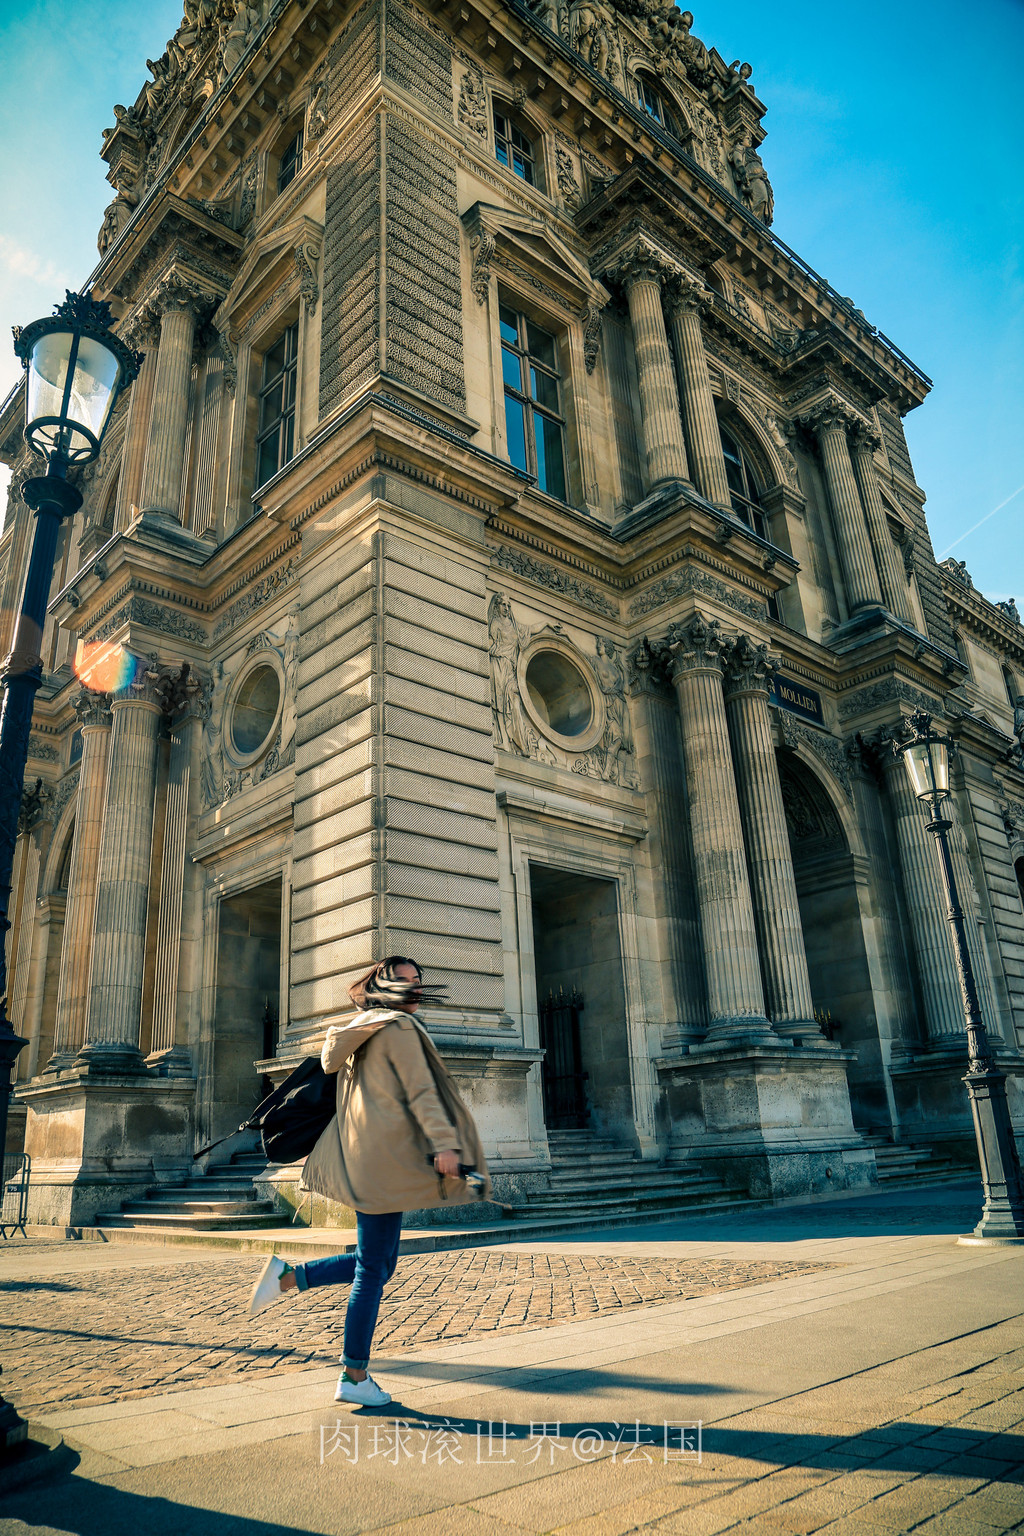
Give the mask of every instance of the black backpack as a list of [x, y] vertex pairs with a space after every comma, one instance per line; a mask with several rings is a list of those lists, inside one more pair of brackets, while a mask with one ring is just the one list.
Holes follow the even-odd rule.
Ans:
[[336, 1112], [336, 1077], [325, 1075], [318, 1056], [308, 1056], [268, 1095], [259, 1103], [248, 1120], [227, 1136], [205, 1146], [193, 1155], [194, 1161], [233, 1136], [248, 1131], [259, 1130], [264, 1153], [270, 1162], [286, 1164], [309, 1155]]

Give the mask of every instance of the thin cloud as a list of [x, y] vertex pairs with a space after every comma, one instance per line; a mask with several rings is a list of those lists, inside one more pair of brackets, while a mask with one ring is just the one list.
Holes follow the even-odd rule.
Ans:
[[18, 244], [6, 236], [0, 234], [0, 263], [12, 273], [50, 289], [65, 288], [71, 284], [71, 278], [50, 259], [45, 259], [34, 252]]
[[1023, 483], [1002, 502], [971, 527], [954, 540], [938, 558], [945, 559], [951, 551], [999, 512], [1024, 491]]

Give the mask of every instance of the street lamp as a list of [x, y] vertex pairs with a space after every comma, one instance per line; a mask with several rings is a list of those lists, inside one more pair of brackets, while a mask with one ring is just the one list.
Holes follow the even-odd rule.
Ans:
[[947, 837], [953, 822], [940, 816], [938, 807], [949, 794], [949, 741], [933, 729], [930, 715], [919, 710], [909, 717], [909, 733], [892, 745], [895, 753], [902, 756], [916, 796], [932, 811], [926, 827], [935, 837], [947, 895], [947, 914], [952, 932], [967, 1035], [968, 1071], [964, 1081], [968, 1090], [977, 1142], [985, 1199], [983, 1214], [969, 1241], [976, 1240], [1024, 1241], [1024, 1184], [1007, 1099], [1004, 1074], [997, 1068], [990, 1053], [986, 1028], [982, 1019], [966, 934], [964, 914], [960, 905]]
[[33, 452], [47, 463], [46, 476], [25, 480], [20, 494], [36, 515], [33, 539], [12, 646], [0, 672], [3, 697], [0, 713], [0, 1158], [5, 1147], [11, 1072], [25, 1040], [15, 1033], [7, 1017], [7, 970], [6, 949], [14, 856], [35, 694], [42, 679], [41, 643], [61, 521], [74, 515], [83, 502], [80, 492], [66, 481], [67, 471], [96, 459], [119, 393], [136, 377], [143, 358], [110, 331], [111, 315], [108, 304], [69, 292], [52, 316], [14, 330], [14, 349], [28, 373], [25, 436]]

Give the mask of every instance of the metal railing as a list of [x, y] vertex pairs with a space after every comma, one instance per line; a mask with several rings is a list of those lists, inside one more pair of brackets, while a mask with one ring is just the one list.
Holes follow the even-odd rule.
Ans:
[[19, 1230], [27, 1237], [26, 1227], [30, 1176], [30, 1157], [26, 1154], [5, 1154], [3, 1161], [3, 1182], [0, 1191], [0, 1236], [5, 1240]]

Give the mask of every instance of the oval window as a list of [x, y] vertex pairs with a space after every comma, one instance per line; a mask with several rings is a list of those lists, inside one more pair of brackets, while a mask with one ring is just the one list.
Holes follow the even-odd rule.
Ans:
[[272, 666], [263, 665], [254, 669], [242, 684], [234, 707], [231, 730], [233, 745], [238, 753], [245, 755], [255, 753], [267, 739], [276, 719], [281, 692], [280, 681], [276, 670]]
[[565, 737], [575, 737], [587, 730], [593, 718], [593, 705], [591, 693], [580, 670], [561, 653], [554, 651], [541, 651], [530, 660], [526, 672], [526, 685], [532, 705], [540, 719], [554, 732]]

